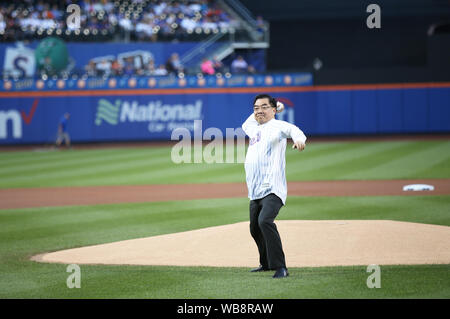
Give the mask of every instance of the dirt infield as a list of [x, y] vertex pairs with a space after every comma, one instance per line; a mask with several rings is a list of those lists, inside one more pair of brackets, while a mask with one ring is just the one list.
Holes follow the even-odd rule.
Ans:
[[[282, 237], [287, 267], [345, 266], [374, 264], [381, 265], [408, 264], [450, 264], [450, 227], [384, 220], [327, 220], [317, 221], [283, 220], [276, 223]], [[33, 261], [72, 264], [159, 265], [194, 266], [245, 267], [254, 267], [258, 265], [258, 255], [256, 246], [249, 233], [249, 222], [243, 222], [234, 224], [212, 227], [176, 233], [65, 250], [31, 257]]]
[[[336, 221], [276, 221], [282, 238], [289, 267], [343, 266], [376, 264], [380, 265], [395, 264], [450, 264], [450, 227], [380, 220], [366, 221]], [[186, 266], [251, 267], [257, 266], [258, 259], [256, 246], [250, 236], [248, 222], [212, 227], [184, 232], [71, 249], [34, 256], [32, 260], [42, 262], [89, 264], [171, 265]], [[8, 189], [0, 189], [0, 209], [7, 209], [52, 206], [109, 204], [216, 198], [247, 197], [247, 189], [244, 183], [218, 184], [148, 185]], [[377, 196], [450, 195], [450, 179], [422, 179], [416, 180], [329, 181], [297, 182], [288, 183], [288, 196]], [[410, 184], [429, 184], [434, 186], [434, 191], [403, 191], [403, 186]]]
[[[139, 185], [119, 186], [36, 188], [0, 189], [0, 209], [10, 209], [53, 206], [82, 205], [110, 204], [144, 202], [217, 198], [248, 197], [245, 183], [225, 183], [222, 184]], [[402, 195], [406, 196], [423, 195], [450, 195], [450, 179], [423, 179], [419, 180], [382, 180], [360, 181], [325, 181], [303, 182], [288, 182], [288, 196], [384, 196]], [[403, 186], [409, 184], [431, 184], [436, 188], [432, 191], [403, 191]]]

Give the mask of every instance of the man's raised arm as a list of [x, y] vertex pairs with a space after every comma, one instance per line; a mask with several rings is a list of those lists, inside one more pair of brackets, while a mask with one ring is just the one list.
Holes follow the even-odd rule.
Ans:
[[294, 143], [294, 144], [292, 148], [294, 149], [296, 148], [300, 151], [302, 151], [305, 147], [306, 140], [307, 138], [303, 132], [296, 126], [290, 123], [286, 122], [283, 123], [282, 131], [286, 138], [291, 137]]

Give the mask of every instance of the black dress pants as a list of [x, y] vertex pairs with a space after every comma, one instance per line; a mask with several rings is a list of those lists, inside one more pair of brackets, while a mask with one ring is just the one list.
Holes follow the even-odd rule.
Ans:
[[285, 257], [282, 247], [281, 239], [274, 221], [280, 209], [283, 205], [282, 201], [279, 197], [272, 193], [263, 198], [250, 201], [250, 232], [257, 245], [260, 257], [260, 265], [267, 269], [275, 270], [282, 267], [286, 268]]

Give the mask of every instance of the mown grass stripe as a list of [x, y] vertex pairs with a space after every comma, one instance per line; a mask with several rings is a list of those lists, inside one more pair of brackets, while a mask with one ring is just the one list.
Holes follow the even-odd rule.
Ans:
[[[354, 143], [348, 142], [344, 142], [340, 143], [327, 143], [307, 144], [305, 150], [300, 154], [308, 158], [324, 156], [334, 152], [338, 152], [349, 149], [353, 149], [355, 147]], [[291, 158], [296, 159], [299, 153], [298, 150], [292, 150], [292, 144], [287, 144], [286, 151], [286, 160], [290, 160]]]
[[[236, 164], [189, 164], [177, 166], [172, 166], [169, 164], [163, 164], [162, 166], [154, 167], [154, 171], [149, 168], [147, 171], [142, 169], [135, 171], [128, 170], [114, 175], [104, 176], [104, 174], [98, 175], [94, 178], [81, 181], [79, 183], [86, 183], [90, 185], [107, 184], [111, 185], [130, 184], [168, 184], [173, 183], [177, 184], [207, 182], [199, 177], [205, 175], [210, 175], [211, 181], [218, 182], [223, 182], [222, 176], [228, 175], [229, 170], [233, 168]], [[78, 186], [78, 182], [71, 181], [74, 183]], [[217, 173], [223, 171], [222, 174]]]
[[450, 176], [450, 156], [447, 157], [447, 158], [439, 160], [438, 162], [423, 169], [419, 168], [418, 167], [415, 173], [412, 177], [419, 178], [422, 176], [427, 176], [430, 178], [445, 178], [449, 176]]
[[[143, 169], [141, 167], [133, 165], [128, 169], [116, 172], [113, 176], [105, 176], [105, 173], [96, 174], [96, 179], [101, 181], [103, 183], [108, 183], [121, 184], [121, 176], [124, 176], [128, 181], [125, 183], [167, 183], [174, 178], [176, 183], [192, 182], [196, 182], [200, 175], [205, 175], [217, 176], [219, 181], [221, 175], [227, 175], [228, 171], [234, 166], [243, 167], [243, 163], [236, 164], [222, 163], [207, 164], [205, 163], [174, 164], [169, 157], [165, 162], [163, 161], [154, 165], [147, 170]], [[190, 181], [185, 181], [183, 177], [186, 177]]]
[[[192, 179], [196, 182], [198, 181], [199, 177], [211, 174], [212, 178], [208, 178], [208, 180], [220, 180], [221, 175], [227, 175], [230, 169], [237, 170], [241, 170], [242, 176], [238, 181], [242, 181], [245, 177], [244, 164], [242, 163], [232, 165], [228, 164], [192, 164], [186, 164], [175, 166], [174, 168], [170, 167], [163, 170], [159, 170], [153, 174], [152, 173], [152, 178], [156, 179], [163, 178], [170, 182], [172, 178], [170, 177], [186, 177], [186, 179], [189, 179], [189, 175], [192, 175]], [[337, 150], [342, 151], [347, 148], [352, 150], [356, 147], [353, 145], [345, 145], [342, 147], [336, 146], [332, 146], [332, 150]], [[325, 149], [317, 151], [317, 156], [324, 155]], [[287, 151], [288, 152], [295, 152], [295, 155], [299, 155], [297, 150]], [[328, 146], [323, 146], [320, 148], [328, 148]]]
[[42, 151], [35, 151], [21, 152], [17, 153], [14, 157], [7, 159], [0, 157], [0, 163], [2, 166], [7, 165], [14, 165], [27, 164], [31, 162], [50, 161], [55, 161], [62, 160], [70, 158], [81, 158], [87, 155], [92, 156], [98, 155], [99, 156], [105, 156], [108, 154], [122, 153], [122, 150], [115, 149], [101, 150], [58, 150], [54, 150]]
[[369, 176], [375, 179], [393, 179], [410, 178], [418, 176], [417, 173], [418, 168], [427, 168], [441, 161], [444, 155], [448, 160], [448, 155], [443, 154], [442, 147], [450, 147], [450, 143], [439, 144], [429, 143], [424, 144], [419, 142], [416, 142], [407, 149], [402, 148], [401, 151], [397, 153], [393, 152], [390, 153], [390, 159], [383, 162], [364, 171], [349, 173], [347, 174], [346, 178], [351, 179], [361, 178], [363, 176]]
[[[98, 168], [88, 169], [80, 169], [78, 173], [71, 182], [72, 185], [83, 185], [84, 182], [87, 185], [98, 185], [105, 184], [109, 185], [134, 184], [135, 181], [134, 176], [138, 177], [146, 184], [151, 184], [152, 182], [151, 176], [157, 171], [163, 170], [171, 166], [170, 159], [164, 158], [156, 158], [158, 159], [135, 161], [126, 163], [107, 165]], [[57, 176], [51, 180], [54, 182], [61, 180], [63, 183], [64, 181], [61, 176]], [[95, 175], [91, 173], [95, 171]]]
[[[138, 148], [116, 148], [94, 149], [77, 149], [76, 146], [71, 150], [56, 150], [50, 149], [45, 151], [41, 151], [11, 152], [0, 154], [0, 167], [10, 164], [23, 164], [28, 163], [31, 161], [55, 161], [65, 159], [78, 158], [82, 158], [86, 156], [106, 156], [109, 154], [121, 154], [125, 152], [129, 153], [150, 152], [154, 152], [157, 154], [161, 152], [165, 152], [165, 149], [171, 149], [168, 147], [160, 147]], [[3, 156], [6, 154], [11, 156]]]
[[119, 152], [112, 154], [93, 154], [87, 153], [82, 158], [78, 157], [68, 157], [64, 159], [51, 160], [28, 163], [26, 165], [3, 167], [5, 168], [0, 169], [0, 176], [7, 177], [16, 174], [21, 174], [32, 173], [39, 170], [39, 173], [50, 172], [60, 168], [64, 170], [69, 170], [72, 168], [82, 165], [92, 165], [108, 163], [115, 161], [120, 161], [124, 160], [131, 161], [145, 157], [150, 159], [166, 157], [166, 153], [162, 151], [156, 152], [151, 152], [141, 151], [139, 152]]
[[60, 170], [55, 171], [50, 168], [45, 170], [41, 170], [30, 174], [17, 176], [17, 175], [2, 177], [1, 184], [10, 183], [25, 182], [30, 180], [34, 183], [53, 181], [64, 180], [69, 182], [73, 179], [80, 179], [92, 177], [97, 179], [102, 173], [116, 176], [125, 169], [135, 170], [139, 168], [146, 167], [152, 170], [152, 164], [159, 163], [166, 165], [168, 159], [159, 157], [154, 158], [150, 158], [145, 154], [131, 159], [127, 156], [123, 156], [124, 161], [119, 162], [115, 161], [111, 162], [99, 162], [95, 160], [87, 166], [79, 163], [70, 165], [66, 165]]
[[[377, 148], [377, 151], [363, 156], [358, 156], [350, 161], [333, 163], [322, 167], [319, 169], [315, 169], [304, 172], [304, 176], [322, 176], [323, 179], [355, 179], [356, 173], [360, 172], [362, 176], [371, 176], [371, 178], [380, 179], [379, 175], [372, 175], [369, 173], [373, 167], [377, 167], [387, 162], [389, 162], [397, 158], [400, 159], [410, 155], [416, 152], [415, 143], [404, 145], [393, 148], [386, 149], [382, 147]], [[426, 145], [427, 149], [433, 145]], [[390, 175], [385, 178], [389, 179]]]
[[336, 149], [329, 153], [324, 153], [317, 157], [308, 158], [308, 155], [303, 156], [299, 154], [299, 164], [290, 162], [288, 162], [287, 175], [299, 173], [304, 174], [310, 173], [310, 175], [316, 174], [323, 175], [323, 169], [341, 164], [345, 165], [361, 157], [367, 156], [371, 156], [379, 152], [390, 151], [402, 145], [407, 145], [414, 142], [375, 143], [359, 143], [352, 144], [348, 147], [341, 148]]
[[75, 160], [82, 159], [90, 157], [95, 157], [99, 158], [106, 157], [113, 157], [117, 155], [123, 156], [124, 153], [132, 155], [132, 154], [149, 153], [150, 155], [155, 154], [162, 154], [166, 152], [163, 148], [156, 148], [152, 149], [115, 149], [93, 150], [66, 150], [60, 151], [50, 152], [49, 157], [41, 158], [38, 156], [38, 153], [28, 152], [27, 156], [21, 155], [20, 158], [9, 161], [4, 161], [0, 159], [0, 164], [5, 165], [11, 165], [11, 166], [23, 164], [36, 163], [42, 162], [43, 163], [53, 162], [57, 162], [65, 160]]

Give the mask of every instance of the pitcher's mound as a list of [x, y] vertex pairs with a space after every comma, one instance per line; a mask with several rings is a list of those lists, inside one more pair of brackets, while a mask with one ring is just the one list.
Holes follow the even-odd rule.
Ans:
[[[334, 220], [322, 221], [278, 220], [276, 223], [282, 239], [288, 267], [340, 266], [377, 264], [377, 265], [400, 264], [450, 264], [450, 227], [415, 223], [380, 220]], [[256, 245], [250, 235], [248, 221], [240, 223], [156, 236], [72, 249], [39, 255], [32, 258], [37, 261], [70, 264], [158, 265], [199, 266], [244, 267], [254, 267], [260, 264]]]

